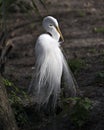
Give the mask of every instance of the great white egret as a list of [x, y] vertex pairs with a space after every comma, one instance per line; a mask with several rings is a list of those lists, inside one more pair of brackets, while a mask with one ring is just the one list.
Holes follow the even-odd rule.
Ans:
[[71, 96], [75, 96], [76, 94], [76, 85], [74, 81], [73, 77], [70, 70], [68, 66], [65, 58], [62, 52], [60, 47], [61, 45], [60, 38], [61, 38], [63, 43], [64, 39], [60, 30], [59, 27], [58, 21], [53, 17], [52, 16], [48, 16], [43, 19], [43, 28], [45, 29], [46, 33], [40, 35], [36, 41], [35, 50], [36, 61], [34, 73], [29, 87], [29, 92], [31, 92], [33, 93], [35, 97], [35, 101], [41, 106], [47, 104], [49, 104], [48, 103], [51, 97], [51, 102], [53, 105], [53, 107], [55, 107], [58, 99], [59, 99], [61, 90], [61, 82], [62, 76], [64, 77], [66, 89], [68, 93], [70, 93]]

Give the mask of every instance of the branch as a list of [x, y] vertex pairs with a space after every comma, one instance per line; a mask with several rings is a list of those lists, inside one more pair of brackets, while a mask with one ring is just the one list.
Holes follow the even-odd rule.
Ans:
[[13, 47], [13, 43], [10, 41], [8, 41], [5, 47], [2, 49], [1, 50], [0, 64], [0, 72], [3, 76], [3, 72], [5, 71], [5, 65], [7, 58], [7, 57], [9, 53]]

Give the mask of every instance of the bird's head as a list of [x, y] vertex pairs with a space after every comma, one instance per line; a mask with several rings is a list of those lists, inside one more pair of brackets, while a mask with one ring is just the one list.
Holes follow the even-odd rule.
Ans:
[[53, 38], [54, 38], [59, 41], [59, 38], [61, 38], [63, 43], [64, 39], [59, 27], [58, 21], [53, 17], [52, 16], [48, 16], [44, 18], [43, 21], [43, 26], [46, 31], [47, 32], [51, 34]]

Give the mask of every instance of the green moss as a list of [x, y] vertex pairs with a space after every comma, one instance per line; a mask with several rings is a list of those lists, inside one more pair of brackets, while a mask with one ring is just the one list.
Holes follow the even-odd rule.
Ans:
[[29, 100], [29, 99], [28, 95], [22, 90], [18, 88], [20, 87], [15, 86], [13, 82], [12, 82], [7, 79], [3, 79], [3, 82], [5, 86], [8, 91], [9, 101], [11, 105], [14, 112], [17, 123], [19, 126], [22, 126], [27, 123], [28, 119], [27, 115], [24, 109], [23, 99], [28, 100]]

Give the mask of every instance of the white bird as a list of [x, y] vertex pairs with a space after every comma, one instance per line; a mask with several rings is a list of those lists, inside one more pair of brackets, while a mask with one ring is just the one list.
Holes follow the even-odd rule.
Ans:
[[55, 107], [60, 96], [61, 88], [61, 84], [62, 76], [64, 77], [66, 89], [67, 92], [70, 93], [70, 96], [75, 96], [76, 94], [76, 84], [74, 80], [71, 72], [68, 66], [65, 58], [60, 48], [60, 38], [62, 39], [62, 43], [64, 40], [61, 31], [60, 31], [58, 22], [55, 18], [51, 16], [48, 16], [43, 19], [43, 28], [45, 29], [46, 33], [40, 35], [36, 41], [35, 50], [36, 61], [34, 73], [29, 87], [29, 92], [31, 92], [33, 93], [35, 97], [35, 101], [41, 106], [48, 104], [48, 103], [51, 97], [51, 102], [53, 106], [54, 107]]

